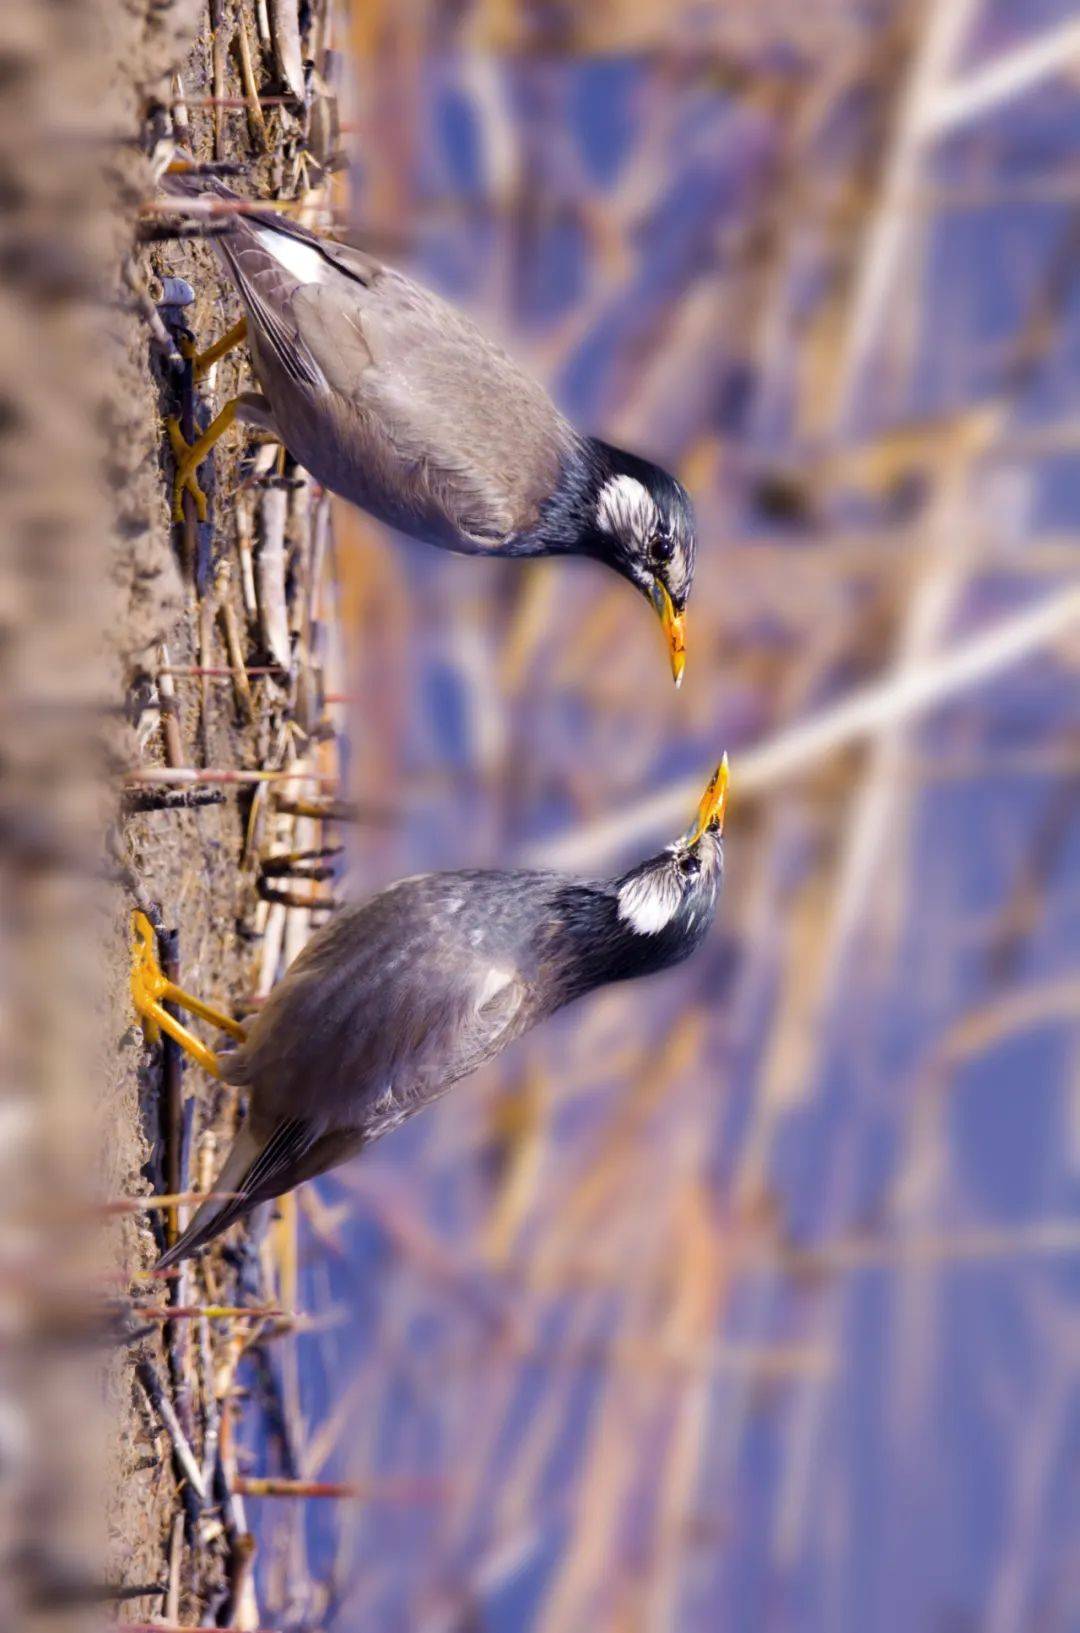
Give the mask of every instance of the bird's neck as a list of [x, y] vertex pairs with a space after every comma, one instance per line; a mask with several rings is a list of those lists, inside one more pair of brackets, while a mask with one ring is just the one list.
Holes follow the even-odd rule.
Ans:
[[574, 434], [562, 458], [559, 480], [554, 492], [543, 502], [536, 525], [512, 541], [510, 554], [576, 555], [609, 562], [612, 555], [612, 538], [598, 528], [597, 521], [600, 492], [611, 474], [613, 450], [595, 438]]
[[688, 925], [681, 915], [657, 934], [643, 935], [619, 915], [618, 880], [596, 885], [568, 887], [556, 902], [544, 959], [553, 975], [558, 1007], [603, 985], [652, 974], [684, 960], [694, 949], [709, 925], [711, 911]]

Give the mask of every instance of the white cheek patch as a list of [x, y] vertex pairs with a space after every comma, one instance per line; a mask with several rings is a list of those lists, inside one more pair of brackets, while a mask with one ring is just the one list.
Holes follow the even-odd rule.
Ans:
[[677, 549], [666, 569], [666, 580], [669, 591], [680, 605], [684, 605], [689, 593], [692, 570], [692, 561], [687, 560], [680, 532], [677, 536]]
[[289, 235], [258, 225], [255, 229], [256, 236], [263, 247], [277, 262], [302, 283], [308, 284], [323, 282], [328, 270], [327, 264], [320, 252], [311, 245]]
[[620, 474], [609, 479], [600, 491], [597, 504], [597, 525], [600, 530], [625, 538], [631, 538], [643, 546], [656, 533], [660, 520], [658, 508], [647, 488], [635, 478], [625, 474]]
[[634, 877], [623, 884], [618, 893], [618, 916], [639, 934], [648, 935], [659, 933], [671, 920], [679, 908], [682, 896], [680, 885], [671, 869], [663, 867]]

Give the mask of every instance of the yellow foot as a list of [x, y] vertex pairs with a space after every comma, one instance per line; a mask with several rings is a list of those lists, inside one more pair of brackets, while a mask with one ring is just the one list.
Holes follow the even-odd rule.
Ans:
[[202, 379], [212, 366], [216, 362], [238, 346], [246, 339], [247, 331], [246, 319], [241, 319], [222, 336], [202, 353], [198, 352], [193, 341], [185, 336], [179, 337], [177, 341], [178, 349], [183, 357], [193, 365], [193, 377], [196, 382]]
[[190, 492], [195, 502], [199, 522], [206, 521], [208, 512], [206, 495], [198, 482], [196, 473], [198, 462], [193, 462], [192, 457], [196, 445], [188, 444], [182, 433], [178, 417], [170, 417], [166, 422], [176, 467], [173, 490], [172, 518], [174, 522], [182, 522], [184, 518], [183, 496], [185, 491]]
[[199, 521], [205, 521], [207, 517], [207, 497], [198, 483], [196, 473], [208, 454], [233, 423], [239, 400], [233, 399], [225, 405], [213, 421], [192, 444], [188, 444], [175, 417], [168, 420], [167, 425], [174, 457], [177, 465], [173, 498], [173, 521], [183, 521], [183, 493], [188, 490], [195, 500]]
[[132, 964], [130, 983], [133, 1004], [142, 1021], [148, 1042], [156, 1042], [162, 1029], [214, 1077], [221, 1076], [217, 1056], [164, 1007], [165, 1002], [171, 1002], [209, 1021], [219, 1029], [242, 1042], [246, 1035], [243, 1027], [220, 1011], [185, 992], [166, 977], [159, 964], [154, 930], [145, 914], [137, 910], [133, 916]]
[[142, 1019], [146, 1038], [149, 1043], [158, 1042], [161, 1030], [155, 1018], [155, 1008], [162, 996], [166, 982], [157, 957], [155, 932], [146, 915], [140, 911], [135, 911], [132, 921], [132, 960], [130, 976], [130, 990], [135, 1009]]

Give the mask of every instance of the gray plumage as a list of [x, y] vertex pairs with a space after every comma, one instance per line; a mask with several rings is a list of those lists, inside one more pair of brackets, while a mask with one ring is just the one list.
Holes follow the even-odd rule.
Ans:
[[[274, 426], [295, 458], [327, 486], [398, 529], [457, 550], [498, 552], [538, 526], [542, 502], [557, 488], [561, 468], [577, 438], [536, 382], [452, 306], [368, 254], [323, 240], [316, 245], [255, 223], [219, 241], [249, 312], [249, 344], [267, 405], [251, 402], [247, 416]], [[301, 282], [287, 262], [313, 275]]]
[[480, 871], [423, 875], [396, 884], [363, 905], [341, 911], [315, 935], [271, 994], [239, 1049], [221, 1057], [223, 1078], [250, 1090], [249, 1115], [213, 1187], [236, 1197], [205, 1202], [162, 1265], [184, 1258], [250, 1208], [337, 1164], [396, 1127], [554, 1011], [602, 984], [649, 973], [682, 960], [698, 945], [713, 918], [723, 857], [716, 823], [627, 873], [608, 881], [575, 882], [550, 873]]
[[[237, 216], [228, 232], [212, 239], [243, 299], [251, 357], [261, 390], [237, 399], [240, 416], [278, 434], [296, 459], [329, 488], [403, 532], [456, 552], [499, 556], [584, 555], [603, 562], [633, 583], [661, 616], [677, 683], [684, 665], [684, 616], [694, 573], [695, 535], [691, 505], [683, 487], [658, 465], [576, 431], [534, 379], [449, 303], [366, 252], [321, 238], [269, 211]], [[170, 190], [235, 196], [211, 177], [169, 176]]]

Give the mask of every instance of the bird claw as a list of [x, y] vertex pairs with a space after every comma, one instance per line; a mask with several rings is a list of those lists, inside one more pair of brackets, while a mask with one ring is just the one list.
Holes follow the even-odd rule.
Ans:
[[199, 467], [236, 418], [239, 399], [234, 398], [226, 404], [207, 428], [190, 445], [183, 435], [179, 420], [173, 417], [166, 422], [177, 469], [174, 487], [173, 515], [176, 521], [183, 520], [183, 493], [190, 492], [195, 501], [199, 520], [203, 523], [207, 518], [207, 499], [197, 480], [196, 474]]
[[148, 1043], [156, 1043], [161, 1035], [155, 1011], [165, 992], [167, 982], [158, 960], [155, 933], [149, 920], [143, 912], [135, 911], [132, 921], [132, 960], [130, 976], [130, 988], [133, 1005], [142, 1020]]
[[195, 502], [198, 520], [205, 523], [208, 513], [207, 498], [197, 479], [197, 472], [201, 459], [198, 444], [188, 444], [182, 433], [178, 417], [170, 417], [167, 424], [173, 455], [177, 466], [173, 490], [173, 520], [180, 523], [184, 518], [183, 498], [185, 491], [191, 494]]
[[230, 1017], [180, 988], [165, 975], [160, 966], [154, 929], [146, 915], [139, 910], [133, 914], [132, 962], [130, 980], [132, 1002], [142, 1021], [147, 1043], [157, 1043], [163, 1030], [214, 1077], [220, 1076], [220, 1067], [216, 1054], [164, 1007], [166, 1000], [201, 1017], [241, 1043], [246, 1037], [245, 1029]]

